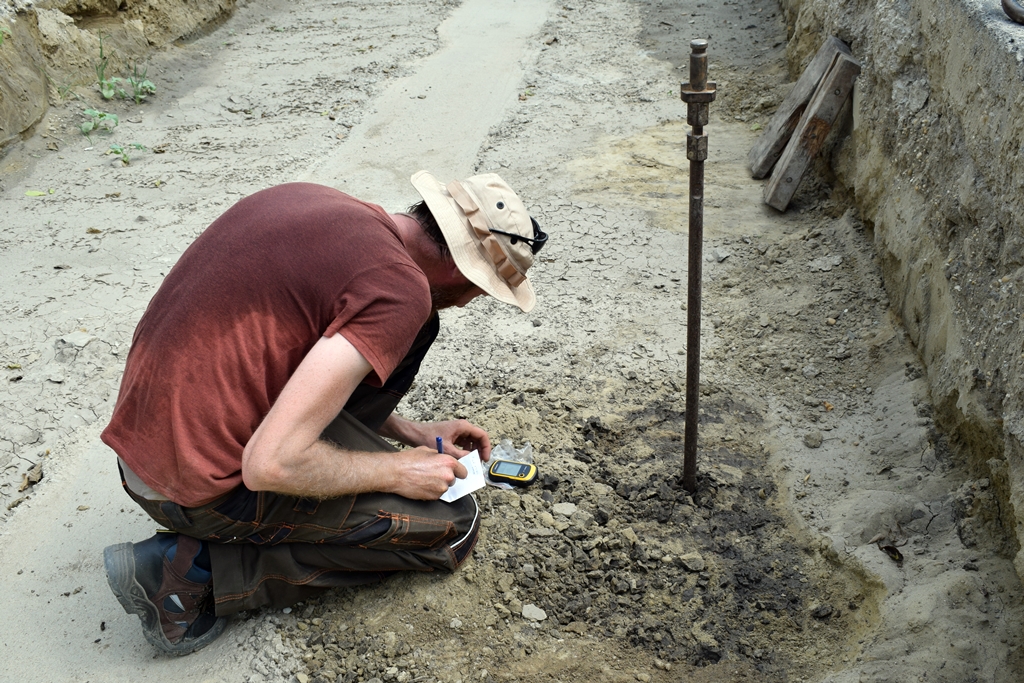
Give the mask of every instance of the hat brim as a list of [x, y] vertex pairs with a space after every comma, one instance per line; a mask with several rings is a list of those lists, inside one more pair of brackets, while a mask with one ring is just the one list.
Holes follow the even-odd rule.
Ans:
[[460, 272], [470, 281], [498, 300], [519, 307], [524, 313], [532, 310], [537, 302], [530, 280], [526, 279], [517, 286], [512, 286], [499, 275], [481, 243], [475, 237], [471, 226], [462, 209], [438, 180], [427, 171], [419, 171], [411, 177], [411, 182], [425, 202], [439, 225], [454, 261]]

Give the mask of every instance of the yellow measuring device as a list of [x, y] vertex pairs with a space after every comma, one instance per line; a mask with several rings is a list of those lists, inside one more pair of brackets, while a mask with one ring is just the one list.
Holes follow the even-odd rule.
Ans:
[[489, 476], [493, 481], [506, 483], [520, 487], [526, 487], [533, 483], [538, 476], [538, 468], [532, 464], [503, 460], [494, 460], [491, 464], [488, 471]]

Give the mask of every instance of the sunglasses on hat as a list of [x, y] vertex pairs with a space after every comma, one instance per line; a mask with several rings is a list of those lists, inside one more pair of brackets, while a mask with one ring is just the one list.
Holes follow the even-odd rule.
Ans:
[[515, 245], [518, 241], [522, 241], [530, 246], [532, 252], [535, 256], [539, 252], [546, 242], [548, 238], [548, 234], [541, 230], [537, 221], [531, 217], [531, 221], [533, 229], [533, 238], [528, 238], [518, 234], [500, 230], [494, 228], [490, 228], [490, 232], [504, 235], [510, 238], [510, 244]]

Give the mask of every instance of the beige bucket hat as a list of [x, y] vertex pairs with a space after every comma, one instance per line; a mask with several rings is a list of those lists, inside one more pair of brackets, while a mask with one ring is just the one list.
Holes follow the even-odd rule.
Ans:
[[440, 227], [456, 265], [465, 277], [490, 295], [503, 302], [515, 305], [525, 312], [532, 310], [536, 302], [535, 294], [526, 274], [547, 236], [530, 216], [521, 200], [496, 173], [482, 174], [444, 185], [427, 171], [419, 171], [411, 177], [411, 182], [424, 200]]

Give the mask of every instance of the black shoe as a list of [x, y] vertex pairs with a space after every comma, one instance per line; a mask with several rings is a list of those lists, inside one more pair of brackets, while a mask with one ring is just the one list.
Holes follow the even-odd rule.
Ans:
[[[109, 586], [126, 612], [140, 616], [144, 635], [153, 646], [165, 653], [179, 655], [188, 654], [213, 642], [225, 629], [228, 618], [216, 616], [213, 609], [212, 580], [200, 584], [185, 578], [201, 546], [196, 538], [180, 535], [157, 535], [138, 544], [126, 543], [109, 546], [103, 552]], [[173, 562], [167, 558], [166, 551], [177, 541]]]

